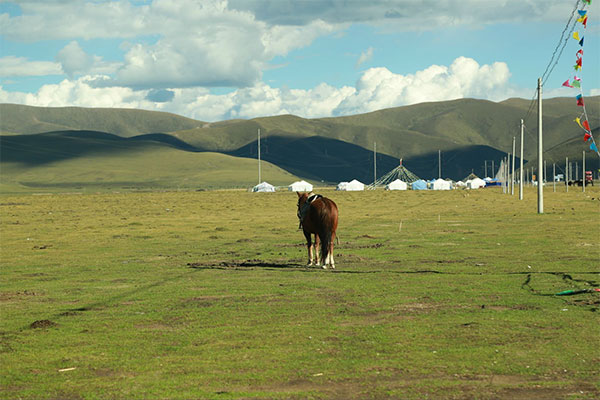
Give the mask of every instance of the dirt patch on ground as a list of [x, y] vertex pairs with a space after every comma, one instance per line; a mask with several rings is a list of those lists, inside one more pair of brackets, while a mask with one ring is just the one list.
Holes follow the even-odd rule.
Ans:
[[30, 324], [30, 328], [33, 329], [44, 329], [57, 326], [58, 324], [49, 320], [45, 319], [43, 320], [37, 320]]

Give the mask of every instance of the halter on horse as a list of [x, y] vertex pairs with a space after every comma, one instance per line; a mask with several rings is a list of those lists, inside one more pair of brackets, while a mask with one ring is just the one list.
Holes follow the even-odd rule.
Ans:
[[[336, 204], [331, 200], [320, 195], [316, 195], [312, 193], [298, 193], [298, 215], [303, 232], [307, 241], [308, 253], [308, 265], [313, 265], [313, 255], [312, 234], [315, 235], [314, 249], [316, 265], [319, 265], [321, 259], [324, 261], [323, 269], [327, 269], [328, 266], [334, 269], [335, 265], [333, 257], [333, 251], [334, 243], [338, 221], [338, 210]], [[317, 249], [321, 244], [320, 258]]]

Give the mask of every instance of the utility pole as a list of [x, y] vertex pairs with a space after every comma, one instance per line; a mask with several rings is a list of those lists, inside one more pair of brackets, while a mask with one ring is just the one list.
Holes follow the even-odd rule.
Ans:
[[373, 183], [375, 184], [375, 183], [377, 179], [376, 177], [377, 175], [376, 155], [377, 153], [376, 146], [376, 142], [374, 142], [374, 179]]
[[565, 178], [566, 192], [568, 192], [568, 183], [569, 177], [568, 179], [569, 173], [569, 166], [568, 157], [566, 157], [565, 168]]
[[438, 150], [438, 178], [441, 179], [441, 150]]
[[488, 176], [487, 173], [487, 160], [485, 160], [484, 163], [484, 170], [485, 170], [484, 174], [484, 178]]
[[553, 192], [556, 192], [556, 177], [555, 179], [556, 175], [555, 168], [555, 163], [553, 163]]
[[511, 182], [511, 195], [514, 195], [515, 173], [515, 151], [516, 141], [515, 143], [516, 138], [514, 136], [513, 138], [512, 157], [512, 163]]
[[258, 129], [258, 182], [260, 185], [261, 181], [261, 156], [260, 149], [261, 151], [260, 140], [260, 129]]
[[585, 168], [585, 149], [583, 152], [582, 171], [582, 192], [585, 192], [586, 179]]
[[543, 163], [543, 145], [542, 138], [543, 140], [542, 117], [542, 79], [538, 77], [538, 214], [544, 214], [543, 191], [543, 181], [542, 177]]
[[519, 190], [519, 199], [523, 201], [523, 156], [524, 134], [524, 122], [521, 118], [520, 125], [520, 169]]

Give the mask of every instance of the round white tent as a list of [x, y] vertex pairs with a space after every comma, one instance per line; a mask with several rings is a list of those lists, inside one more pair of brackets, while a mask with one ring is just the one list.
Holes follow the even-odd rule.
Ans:
[[397, 179], [393, 181], [386, 185], [386, 190], [407, 190], [408, 186], [407, 183], [399, 179]]
[[313, 185], [303, 180], [292, 183], [288, 186], [288, 190], [290, 191], [301, 192], [311, 192], [313, 189]]
[[266, 182], [263, 182], [253, 187], [252, 192], [275, 192], [275, 187], [272, 185]]
[[366, 186], [362, 183], [355, 179], [349, 182], [341, 182], [337, 185], [336, 190], [345, 191], [363, 191], [365, 187]]
[[435, 180], [432, 185], [433, 190], [451, 190], [451, 186], [450, 182], [447, 181], [440, 178], [440, 179]]
[[467, 180], [466, 184], [468, 189], [478, 189], [486, 186], [486, 182], [483, 180], [479, 178], [475, 178], [473, 179]]

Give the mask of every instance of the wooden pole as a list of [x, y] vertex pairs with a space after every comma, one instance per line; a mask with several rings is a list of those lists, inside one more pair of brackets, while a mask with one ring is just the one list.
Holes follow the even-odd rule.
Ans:
[[261, 155], [260, 136], [260, 129], [258, 129], [258, 182], [260, 185], [261, 181]]

